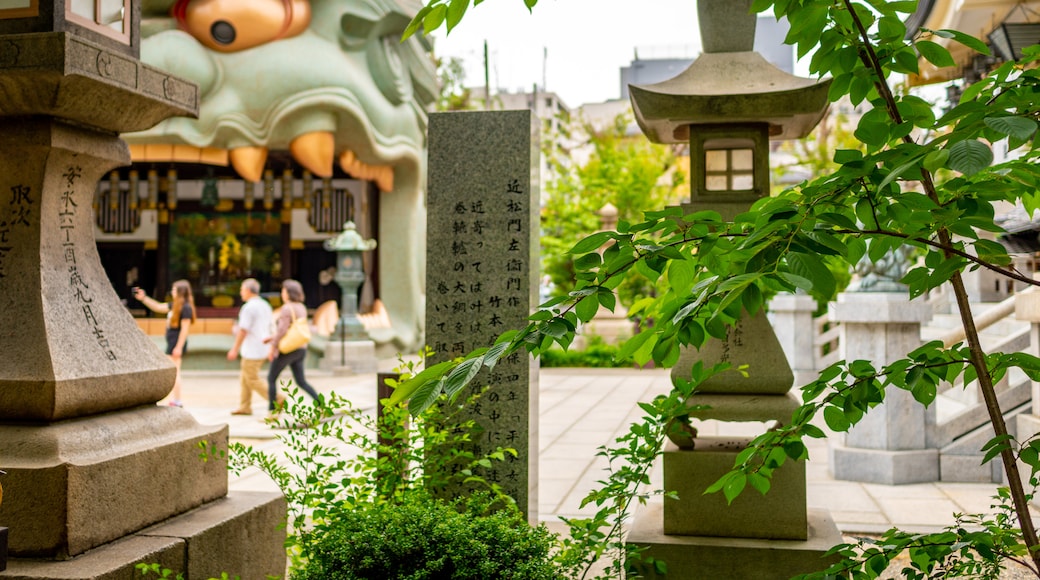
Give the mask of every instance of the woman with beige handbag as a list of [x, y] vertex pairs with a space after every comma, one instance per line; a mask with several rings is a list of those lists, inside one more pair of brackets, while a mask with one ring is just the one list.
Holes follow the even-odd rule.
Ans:
[[268, 381], [270, 410], [274, 415], [280, 410], [275, 403], [278, 399], [277, 379], [287, 365], [291, 370], [295, 385], [316, 400], [319, 395], [304, 377], [304, 364], [307, 353], [307, 345], [310, 339], [310, 331], [307, 319], [307, 312], [303, 301], [305, 297], [302, 286], [297, 280], [288, 279], [282, 282], [281, 296], [283, 304], [276, 322], [276, 329], [274, 335], [264, 340], [271, 345], [268, 358], [271, 362], [268, 375]]

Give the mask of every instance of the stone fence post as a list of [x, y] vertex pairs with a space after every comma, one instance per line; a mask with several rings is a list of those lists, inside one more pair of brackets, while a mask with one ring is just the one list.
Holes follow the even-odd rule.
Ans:
[[[926, 447], [926, 425], [935, 421], [935, 405], [927, 408], [915, 400], [910, 392], [896, 387], [889, 387], [883, 404], [869, 411], [864, 418], [843, 437], [830, 437], [830, 464], [833, 476], [837, 479], [894, 485], [899, 484], [938, 481], [940, 473], [939, 450]], [[842, 324], [840, 352], [843, 360], [868, 360], [878, 368], [901, 358], [908, 352], [920, 346], [920, 325], [933, 317], [930, 306], [923, 301], [911, 302], [904, 293], [886, 292], [850, 292], [840, 294], [831, 311], [832, 318]]]
[[818, 369], [815, 368], [815, 327], [813, 315], [817, 307], [815, 299], [808, 295], [782, 294], [772, 299], [769, 304], [769, 318], [794, 374], [796, 387], [804, 385], [816, 378]]

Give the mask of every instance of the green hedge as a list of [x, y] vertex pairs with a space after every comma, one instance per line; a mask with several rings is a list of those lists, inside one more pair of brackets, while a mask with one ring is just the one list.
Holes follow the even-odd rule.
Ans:
[[542, 525], [532, 528], [512, 505], [508, 510], [490, 511], [490, 500], [486, 494], [476, 494], [465, 501], [443, 502], [419, 493], [408, 493], [400, 504], [368, 504], [344, 512], [324, 530], [316, 532], [315, 541], [306, 548], [306, 565], [292, 572], [292, 580], [554, 580], [560, 577], [549, 556], [555, 537]]
[[602, 338], [592, 335], [587, 338], [586, 348], [582, 350], [563, 350], [556, 347], [545, 352], [539, 357], [541, 367], [547, 368], [554, 367], [618, 368], [631, 368], [635, 364], [630, 360], [620, 361], [616, 360], [616, 356], [619, 351], [619, 346], [612, 345], [604, 343]]

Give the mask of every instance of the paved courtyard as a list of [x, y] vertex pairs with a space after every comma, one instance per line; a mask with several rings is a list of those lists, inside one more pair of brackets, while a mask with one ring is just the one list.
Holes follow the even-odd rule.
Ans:
[[[642, 415], [636, 403], [650, 400], [670, 387], [667, 372], [659, 370], [545, 369], [540, 374], [539, 446], [540, 450], [538, 503], [540, 520], [557, 523], [558, 517], [591, 514], [591, 508], [579, 509], [580, 501], [605, 475], [605, 459], [596, 456], [597, 447], [610, 444]], [[808, 439], [809, 450], [807, 506], [828, 509], [843, 533], [879, 533], [893, 526], [909, 531], [931, 532], [953, 522], [954, 512], [973, 513], [989, 511], [996, 488], [995, 484], [935, 483], [893, 486], [836, 481], [828, 474], [826, 441]], [[254, 416], [230, 416], [240, 396], [236, 371], [186, 371], [184, 378], [184, 405], [202, 424], [229, 423], [231, 437], [271, 450], [280, 447], [275, 431], [262, 421], [266, 413], [265, 402], [254, 399]], [[341, 377], [311, 369], [307, 378], [320, 393], [335, 391], [362, 409], [375, 409], [375, 374]], [[246, 473], [230, 482], [231, 489], [274, 489], [273, 483], [261, 473]], [[387, 361], [380, 370], [389, 371], [393, 363]]]

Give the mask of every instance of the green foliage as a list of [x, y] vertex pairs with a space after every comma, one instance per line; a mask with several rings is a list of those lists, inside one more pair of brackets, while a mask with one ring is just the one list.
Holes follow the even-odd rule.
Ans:
[[861, 538], [854, 542], [835, 546], [828, 553], [840, 555], [840, 560], [825, 570], [796, 577], [792, 580], [829, 580], [833, 578], [848, 578], [854, 580], [869, 580], [882, 577], [883, 573], [892, 571], [893, 563], [898, 557], [909, 561], [899, 572], [902, 577], [911, 580], [927, 580], [935, 578], [966, 578], [996, 580], [1009, 562], [1028, 566], [1029, 552], [1016, 528], [1016, 517], [1009, 491], [1006, 487], [998, 489], [994, 516], [957, 515], [955, 523], [939, 532], [926, 534], [912, 534], [893, 529], [886, 532], [878, 539]]
[[558, 348], [553, 348], [542, 352], [539, 358], [541, 368], [564, 367], [609, 368], [632, 368], [632, 362], [617, 359], [620, 350], [618, 346], [605, 343], [601, 337], [592, 335], [587, 337], [585, 348], [580, 350], [574, 349], [565, 350]]
[[[934, 577], [935, 570], [986, 576], [1008, 556], [1040, 576], [1040, 541], [1033, 526], [1018, 460], [1035, 474], [1040, 468], [1040, 444], [1036, 439], [1019, 441], [1009, 433], [992, 384], [1015, 366], [1035, 380], [1040, 377], [1040, 358], [1024, 353], [987, 353], [980, 345], [961, 273], [979, 267], [1032, 286], [1037, 282], [1011, 268], [1007, 251], [990, 237], [1003, 231], [994, 221], [997, 204], [1020, 204], [1031, 213], [1040, 208], [1040, 137], [1036, 95], [1040, 93], [1040, 47], [1029, 47], [1022, 61], [1000, 63], [981, 80], [965, 88], [958, 104], [942, 114], [918, 95], [892, 89], [891, 75], [919, 73], [919, 57], [939, 67], [955, 64], [942, 42], [956, 42], [985, 55], [984, 42], [956, 30], [906, 30], [904, 23], [918, 4], [912, 1], [854, 0], [753, 0], [753, 10], [787, 18], [791, 25], [787, 39], [815, 76], [830, 78], [830, 100], [843, 98], [864, 110], [852, 133], [860, 144], [834, 150], [832, 167], [810, 181], [756, 202], [749, 211], [727, 221], [712, 210], [685, 215], [679, 207], [647, 212], [643, 220], [621, 221], [616, 231], [596, 233], [572, 245], [574, 286], [543, 304], [526, 328], [504, 334], [493, 347], [403, 381], [394, 396], [418, 410], [444, 393], [454, 398], [464, 386], [470, 368], [494, 366], [500, 358], [521, 349], [540, 355], [555, 345], [568, 348], [579, 325], [589, 321], [600, 305], [613, 306], [614, 292], [633, 271], [658, 282], [656, 293], [632, 302], [627, 314], [642, 320], [641, 330], [620, 349], [619, 358], [668, 367], [678, 361], [680, 349], [701, 347], [706, 340], [726, 338], [728, 328], [744, 315], [758, 313], [771, 293], [805, 291], [820, 301], [830, 301], [843, 283], [837, 272], [867, 261], [877, 263], [897, 252], [920, 257], [902, 280], [911, 299], [949, 283], [965, 325], [965, 345], [927, 344], [880, 368], [861, 360], [843, 361], [823, 371], [817, 380], [801, 388], [803, 404], [785, 424], [758, 437], [738, 456], [734, 470], [710, 487], [731, 501], [745, 489], [767, 490], [771, 474], [786, 461], [806, 459], [803, 438], [824, 436], [811, 420], [820, 415], [833, 431], [852, 429], [893, 388], [909, 391], [921, 404], [933, 403], [939, 384], [978, 381], [995, 436], [983, 449], [987, 461], [999, 458], [1007, 476], [1008, 517], [976, 521], [981, 531], [955, 530], [931, 537], [888, 533], [879, 549], [838, 549], [845, 567], [855, 579], [875, 577], [887, 566], [890, 554], [910, 554], [909, 577]], [[444, 22], [434, 13], [447, 10], [444, 0], [431, 0], [419, 17], [428, 32]], [[1002, 141], [1018, 158], [995, 163], [991, 146]], [[653, 452], [649, 438], [637, 446]], [[466, 7], [469, 0], [449, 0]]]
[[[176, 573], [171, 569], [163, 567], [157, 563], [138, 563], [134, 568], [139, 571], [142, 577], [150, 577], [154, 574], [157, 577], [163, 579], [184, 580], [183, 573]], [[230, 576], [225, 572], [218, 578], [212, 577], [206, 580], [239, 580], [240, 576]]]
[[[611, 126], [599, 132], [589, 125], [584, 129], [590, 136], [591, 155], [583, 166], [569, 170], [561, 166], [562, 176], [546, 185], [546, 200], [542, 208], [541, 230], [542, 270], [549, 278], [553, 286], [553, 295], [562, 296], [574, 290], [575, 271], [585, 264], [578, 264], [570, 249], [590, 232], [601, 228], [599, 212], [608, 203], [617, 208], [619, 221], [630, 222], [641, 220], [644, 211], [677, 202], [684, 176], [677, 166], [677, 159], [669, 147], [650, 143], [641, 137], [633, 138], [625, 135], [632, 117], [623, 115], [617, 117]], [[639, 298], [654, 294], [656, 279], [649, 279], [642, 271], [627, 272], [619, 284], [618, 291], [621, 304], [627, 307]], [[589, 260], [594, 256], [587, 255], [582, 259]]]
[[410, 493], [398, 503], [369, 504], [356, 509], [339, 512], [308, 546], [305, 553], [308, 562], [290, 575], [293, 580], [400, 580], [441, 579], [464, 580], [556, 580], [559, 576], [550, 556], [555, 537], [542, 525], [531, 528], [516, 509], [496, 509], [494, 497], [477, 493], [466, 499], [449, 502], [434, 499], [421, 493]]
[[[379, 420], [335, 393], [320, 396], [312, 405], [305, 402], [295, 388], [290, 387], [286, 415], [274, 422], [284, 449], [279, 455], [237, 442], [229, 445], [229, 470], [238, 475], [248, 468], [256, 468], [268, 475], [285, 495], [288, 505], [287, 547], [295, 566], [303, 563], [302, 556], [315, 534], [326, 533], [344, 513], [386, 504], [399, 503], [414, 493], [432, 494], [446, 488], [483, 489], [505, 506], [514, 502], [498, 485], [487, 481], [477, 473], [477, 467], [507, 460], [507, 455], [517, 456], [514, 449], [498, 448], [486, 455], [476, 455], [470, 443], [480, 433], [475, 421], [462, 418], [462, 410], [479, 399], [480, 393], [453, 403], [443, 399], [430, 404], [424, 413], [410, 420], [407, 410], [400, 406], [386, 406]], [[402, 377], [407, 379], [415, 366], [409, 365]], [[344, 448], [353, 448], [356, 454], [344, 453]]]

